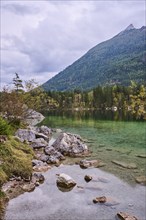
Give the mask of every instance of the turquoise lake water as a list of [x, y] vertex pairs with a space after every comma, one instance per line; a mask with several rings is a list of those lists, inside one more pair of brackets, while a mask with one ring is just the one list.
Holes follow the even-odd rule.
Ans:
[[[106, 171], [110, 172], [122, 178], [129, 182], [134, 183], [135, 181], [135, 177], [142, 175], [146, 175], [146, 169], [145, 171], [146, 163], [146, 158], [136, 157], [139, 155], [146, 155], [146, 123], [143, 121], [133, 121], [126, 118], [122, 115], [117, 115], [117, 113], [112, 112], [108, 113], [94, 112], [51, 112], [47, 114], [45, 120], [41, 123], [53, 128], [61, 128], [63, 131], [75, 133], [81, 135], [83, 138], [88, 140], [87, 144], [92, 153], [90, 158], [94, 159], [98, 159], [106, 164], [102, 169]], [[111, 162], [112, 160], [116, 160], [127, 163], [134, 163], [137, 165], [137, 169], [132, 170], [123, 168], [116, 165]]]

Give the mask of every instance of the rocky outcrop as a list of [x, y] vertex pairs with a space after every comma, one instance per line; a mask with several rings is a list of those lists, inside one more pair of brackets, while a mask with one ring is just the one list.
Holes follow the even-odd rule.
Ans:
[[27, 114], [28, 116], [26, 120], [26, 121], [28, 124], [33, 126], [39, 123], [45, 118], [42, 114], [31, 109], [30, 109], [26, 112], [29, 112]]
[[117, 217], [121, 220], [139, 220], [134, 216], [132, 216], [127, 213], [122, 212], [118, 212], [120, 213], [117, 213]]
[[134, 163], [131, 163], [127, 164], [127, 163], [115, 160], [113, 160], [112, 163], [113, 163], [124, 168], [131, 169], [136, 169], [137, 167], [138, 166]]
[[83, 142], [80, 136], [78, 135], [67, 133], [61, 133], [54, 143], [53, 142], [53, 146], [55, 149], [56, 150], [60, 152], [64, 155], [74, 156], [78, 156], [83, 154], [87, 154], [88, 153], [88, 149], [87, 145]]
[[56, 182], [57, 184], [57, 186], [65, 188], [73, 188], [76, 184], [76, 183], [69, 175], [62, 173], [60, 174], [59, 174]]

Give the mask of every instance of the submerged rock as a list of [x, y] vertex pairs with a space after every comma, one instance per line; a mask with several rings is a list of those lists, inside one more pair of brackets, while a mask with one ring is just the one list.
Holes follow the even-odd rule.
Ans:
[[136, 155], [137, 157], [142, 158], [146, 158], [146, 154], [142, 154], [140, 155]]
[[135, 178], [136, 182], [141, 184], [146, 185], [146, 176], [140, 176]]
[[106, 165], [102, 162], [98, 160], [89, 160], [83, 159], [85, 160], [81, 160], [79, 163], [80, 167], [85, 169], [91, 167], [92, 166], [98, 168], [96, 167], [101, 167]]
[[116, 199], [109, 197], [101, 196], [103, 197], [95, 197], [97, 198], [93, 199], [93, 203], [104, 203], [104, 205], [109, 206], [114, 206], [119, 204], [119, 203]]
[[64, 188], [68, 188], [66, 189], [74, 187], [76, 184], [76, 183], [69, 175], [62, 173], [60, 174], [59, 174], [56, 183], [57, 181], [57, 186]]
[[139, 220], [134, 216], [132, 216], [127, 213], [122, 212], [118, 212], [120, 213], [117, 213], [117, 217], [121, 220]]
[[93, 203], [105, 203], [106, 201], [107, 200], [105, 196], [101, 196], [103, 197], [95, 197], [97, 198], [93, 199]]
[[86, 182], [90, 182], [92, 180], [92, 176], [88, 175], [84, 175], [86, 176], [84, 178]]
[[67, 133], [61, 133], [54, 143], [53, 142], [53, 146], [55, 149], [56, 150], [60, 152], [64, 155], [75, 156], [85, 154], [89, 153], [88, 152], [88, 148], [86, 144], [84, 143], [79, 135]]
[[134, 163], [131, 163], [127, 164], [127, 163], [115, 160], [113, 160], [112, 163], [113, 163], [124, 168], [131, 169], [136, 169], [137, 167], [138, 166]]

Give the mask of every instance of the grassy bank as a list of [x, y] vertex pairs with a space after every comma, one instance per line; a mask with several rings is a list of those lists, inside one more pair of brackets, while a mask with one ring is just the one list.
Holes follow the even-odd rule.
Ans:
[[32, 163], [31, 161], [34, 156], [33, 150], [26, 144], [20, 142], [16, 137], [12, 136], [5, 136], [7, 140], [2, 143], [0, 143], [0, 215], [2, 213], [6, 199], [5, 195], [1, 190], [2, 185], [9, 180], [9, 178], [13, 176], [13, 175], [17, 176], [21, 176], [23, 178], [27, 178], [31, 175], [32, 171]]

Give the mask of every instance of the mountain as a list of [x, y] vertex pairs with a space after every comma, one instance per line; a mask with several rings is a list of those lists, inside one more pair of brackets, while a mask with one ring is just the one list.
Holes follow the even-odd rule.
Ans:
[[131, 24], [123, 31], [118, 34], [112, 38], [99, 44], [91, 49], [83, 56], [51, 79], [46, 82], [42, 86], [45, 90], [66, 91], [72, 90], [76, 89], [89, 90], [99, 85], [109, 85], [114, 84], [129, 85], [132, 79], [138, 83], [142, 83], [146, 82], [146, 43], [145, 39], [146, 33], [146, 27], [144, 26], [139, 29], [137, 29]]

